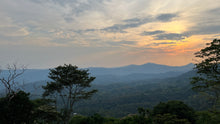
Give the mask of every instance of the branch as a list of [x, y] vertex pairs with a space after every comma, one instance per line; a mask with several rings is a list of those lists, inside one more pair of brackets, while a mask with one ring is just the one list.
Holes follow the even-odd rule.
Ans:
[[7, 77], [3, 77], [0, 79], [1, 83], [5, 86], [6, 90], [6, 94], [11, 94], [9, 93], [14, 92], [15, 87], [13, 86], [17, 85], [15, 81], [15, 79], [22, 75], [25, 71], [26, 70], [24, 66], [21, 67], [20, 72], [19, 71], [17, 68], [16, 64], [11, 65], [13, 66], [9, 65], [7, 67], [8, 71], [8, 75]]

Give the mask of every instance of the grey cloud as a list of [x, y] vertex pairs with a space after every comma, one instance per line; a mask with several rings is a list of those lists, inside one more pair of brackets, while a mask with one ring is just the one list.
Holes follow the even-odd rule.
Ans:
[[[155, 21], [157, 22], [158, 21], [164, 22], [171, 21], [173, 18], [178, 16], [178, 14], [174, 13], [170, 13], [166, 14], [161, 14], [159, 15], [155, 18], [154, 18], [150, 16], [149, 16], [145, 18], [133, 18], [125, 20], [122, 21], [126, 24], [115, 24], [112, 26], [101, 29], [103, 31], [111, 32], [115, 32], [126, 33], [126, 31], [123, 31], [126, 29], [138, 27], [145, 24]], [[156, 31], [155, 33], [157, 33]]]
[[216, 15], [220, 15], [220, 8], [216, 8], [209, 10], [208, 13]]
[[218, 7], [219, 8], [214, 8], [210, 10], [205, 11], [203, 14], [203, 16], [199, 17], [198, 16], [199, 20], [199, 22], [197, 19], [197, 24], [194, 26], [190, 27], [188, 31], [186, 32], [189, 33], [192, 35], [196, 35], [213, 34], [219, 34], [220, 32], [220, 24], [219, 26], [220, 18], [220, 8]]
[[155, 36], [154, 37], [155, 40], [181, 40], [185, 38], [185, 37], [189, 37], [185, 34], [171, 33], [166, 33], [164, 34], [159, 34]]
[[84, 31], [89, 32], [97, 31], [97, 29], [87, 29]]
[[111, 41], [110, 43], [110, 41], [106, 43], [112, 46], [117, 46], [130, 45], [135, 45], [136, 43], [136, 41], [126, 41], [122, 40], [124, 41], [115, 42]]
[[153, 43], [146, 45], [149, 46], [157, 46], [166, 44], [169, 45], [175, 45], [177, 43], [175, 42], [161, 42], [157, 43]]
[[73, 18], [69, 16], [65, 16], [64, 19], [67, 23], [70, 23], [74, 21], [74, 18]]
[[210, 34], [215, 34], [220, 33], [220, 25], [206, 25], [202, 24], [204, 25], [198, 25], [191, 28], [188, 32], [193, 35], [197, 35]]
[[84, 1], [80, 0], [52, 0], [48, 1], [42, 0], [33, 0], [31, 1], [39, 4], [44, 4], [46, 3], [50, 5], [50, 4], [54, 4], [60, 6], [64, 8], [69, 8], [67, 7], [71, 8], [70, 10], [63, 15], [64, 16], [64, 20], [67, 22], [71, 22], [74, 18], [75, 17], [80, 16], [84, 13], [83, 12], [87, 11], [96, 10], [102, 9], [103, 7], [102, 5], [104, 0], [82, 0]]
[[0, 41], [4, 42], [13, 43], [19, 42], [23, 40], [25, 37], [26, 36], [7, 36], [0, 34]]
[[48, 2], [52, 2], [59, 5], [64, 6], [67, 4], [75, 3], [79, 3], [79, 0], [52, 0], [48, 1], [42, 0], [31, 0], [32, 2], [41, 4], [42, 3]]
[[88, 32], [94, 32], [99, 30], [97, 29], [87, 29], [83, 30], [77, 30], [71, 31], [79, 34], [82, 34]]
[[122, 20], [125, 22], [131, 23], [138, 22], [141, 20], [138, 18], [131, 18], [133, 19]]
[[136, 44], [136, 41], [121, 41], [118, 43], [123, 44], [132, 45]]
[[147, 23], [152, 22], [152, 18], [144, 18], [142, 19], [135, 18], [131, 19], [125, 20], [122, 21], [126, 23], [124, 24], [116, 24], [112, 26], [101, 29], [103, 31], [111, 32], [115, 32], [126, 33], [126, 31], [123, 31], [126, 29], [138, 27], [142, 25]]
[[169, 13], [167, 14], [161, 14], [156, 17], [156, 19], [163, 22], [167, 22], [172, 20], [173, 18], [179, 16], [177, 14], [173, 13]]
[[155, 31], [145, 31], [142, 33], [141, 34], [142, 36], [153, 35], [164, 33], [166, 32], [161, 30], [157, 30]]
[[58, 39], [54, 39], [50, 42], [61, 44], [65, 44], [73, 41], [73, 39], [69, 39], [61, 38], [56, 38]]
[[[180, 40], [185, 39], [183, 38], [190, 36], [186, 33], [182, 34], [174, 33], [166, 33], [165, 31], [159, 30], [155, 30], [157, 31], [148, 31], [150, 32], [146, 31], [145, 31], [142, 33], [140, 34], [143, 36], [153, 35], [154, 39], [157, 40]], [[168, 42], [166, 43], [170, 43], [172, 42]]]
[[[116, 24], [114, 25], [113, 26], [101, 29], [101, 31], [114, 32], [127, 33], [127, 32], [123, 30], [126, 29], [125, 25], [120, 24]], [[128, 28], [128, 27], [127, 26], [127, 28]]]

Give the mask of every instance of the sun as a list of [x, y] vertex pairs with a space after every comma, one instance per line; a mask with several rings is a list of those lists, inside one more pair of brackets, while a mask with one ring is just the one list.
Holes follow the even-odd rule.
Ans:
[[190, 24], [185, 21], [173, 21], [171, 22], [161, 23], [159, 27], [157, 27], [161, 30], [172, 33], [182, 33], [188, 30], [186, 29], [188, 28]]

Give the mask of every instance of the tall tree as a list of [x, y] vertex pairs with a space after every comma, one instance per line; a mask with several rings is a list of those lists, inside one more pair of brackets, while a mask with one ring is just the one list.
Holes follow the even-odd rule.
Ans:
[[214, 109], [216, 109], [220, 99], [220, 39], [214, 39], [211, 43], [207, 43], [208, 46], [205, 48], [195, 53], [195, 57], [199, 58], [200, 60], [199, 62], [194, 65], [196, 65], [195, 68], [198, 74], [196, 77], [193, 77], [191, 82], [193, 85], [193, 89], [203, 92], [209, 95], [212, 100], [212, 104]]
[[52, 95], [54, 96], [58, 95], [58, 99], [59, 97], [62, 101], [62, 111], [65, 118], [63, 119], [67, 122], [68, 122], [73, 112], [73, 107], [74, 103], [82, 99], [86, 99], [92, 96], [98, 90], [89, 90], [88, 87], [91, 87], [91, 82], [96, 78], [94, 77], [89, 76], [88, 70], [86, 70], [80, 69], [76, 66], [64, 64], [63, 66], [59, 66], [54, 69], [50, 69], [49, 75], [48, 77], [53, 81], [47, 82], [47, 86], [43, 86], [43, 88], [45, 91], [43, 94], [44, 97]]

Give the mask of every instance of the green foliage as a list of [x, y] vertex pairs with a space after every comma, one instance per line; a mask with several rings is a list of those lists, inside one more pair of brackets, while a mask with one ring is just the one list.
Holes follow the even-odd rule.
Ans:
[[29, 100], [29, 93], [26, 93], [22, 91], [18, 91], [20, 92], [8, 94], [7, 96], [0, 99], [0, 123], [3, 124], [17, 124], [28, 123], [32, 122], [33, 118], [32, 117], [32, 111], [34, 107], [33, 103]]
[[[153, 108], [153, 116], [158, 116], [162, 118], [163, 121], [163, 118], [166, 118], [166, 116], [172, 118], [185, 119], [193, 124], [193, 122], [194, 124], [196, 119], [195, 112], [192, 108], [191, 108], [187, 106], [187, 105], [180, 101], [167, 101], [169, 102], [165, 103], [162, 102], [157, 105]], [[174, 115], [177, 117], [171, 116], [169, 115]], [[165, 116], [164, 115], [164, 114], [169, 114]]]
[[137, 116], [135, 115], [129, 115], [126, 117], [122, 118], [119, 122], [119, 124], [138, 124], [138, 122], [136, 122], [136, 120]]
[[55, 111], [54, 107], [49, 105], [50, 101], [42, 99], [39, 99], [31, 101], [29, 98], [29, 96], [30, 94], [23, 91], [18, 91], [20, 92], [8, 94], [6, 97], [0, 98], [0, 123], [3, 124], [21, 124], [28, 123], [26, 124], [37, 122], [35, 123], [41, 124], [46, 123], [50, 124], [52, 122], [58, 122], [59, 118], [59, 115], [57, 111]]
[[72, 117], [69, 124], [115, 124], [119, 121], [117, 119], [113, 118], [108, 118], [102, 117], [102, 116], [98, 114], [94, 114], [94, 115], [88, 117], [80, 115], [76, 115]]
[[88, 118], [87, 120], [88, 124], [103, 124], [105, 120], [104, 121], [104, 117], [102, 117], [102, 116], [98, 114], [94, 114], [94, 115]]
[[84, 70], [80, 69], [79, 70], [77, 66], [73, 66], [70, 64], [68, 65], [64, 64], [64, 66], [59, 66], [54, 69], [50, 69], [49, 76], [49, 77], [52, 81], [47, 83], [47, 85], [42, 87], [45, 91], [43, 94], [44, 97], [49, 96], [55, 96], [55, 101], [56, 99], [56, 98], [60, 98], [62, 100], [62, 104], [60, 104], [61, 108], [62, 108], [61, 111], [63, 119], [67, 123], [71, 116], [73, 111], [73, 107], [74, 103], [82, 99], [86, 99], [92, 96], [98, 90], [89, 90], [85, 88], [91, 87], [91, 82], [96, 78], [94, 77], [90, 77], [88, 71], [89, 70]]
[[179, 118], [175, 115], [168, 113], [164, 114], [160, 115], [162, 114], [157, 114], [154, 118], [154, 122], [157, 124], [192, 124], [186, 119], [181, 119]]
[[152, 122], [146, 117], [145, 117], [137, 115], [129, 115], [125, 117], [124, 117], [121, 119], [120, 120], [118, 123], [121, 124], [149, 124], [147, 123]]
[[77, 103], [75, 108], [75, 112], [78, 113], [89, 116], [93, 115], [95, 113], [99, 113], [103, 116], [118, 117], [116, 118], [123, 117], [131, 113], [137, 114], [137, 108], [140, 107], [152, 109], [156, 105], [160, 102], [166, 102], [170, 100], [174, 100], [185, 101], [183, 102], [197, 110], [206, 110], [208, 105], [208, 101], [198, 96], [194, 96], [198, 94], [191, 89], [190, 81], [189, 77], [195, 74], [194, 72], [190, 72], [183, 75], [175, 78], [161, 79], [156, 79], [136, 82], [123, 84], [123, 83], [108, 85], [104, 86], [98, 85], [92, 85], [100, 91], [91, 99], [87, 101], [81, 101]]
[[214, 109], [218, 108], [217, 104], [218, 105], [220, 101], [220, 39], [214, 39], [212, 42], [207, 44], [208, 46], [205, 48], [196, 53], [195, 54], [196, 57], [201, 59], [202, 60], [198, 63], [196, 65], [195, 69], [197, 70], [198, 76], [193, 77], [191, 82], [193, 85], [193, 89], [197, 90], [198, 91], [207, 93], [212, 99], [213, 107]]
[[37, 99], [32, 101], [34, 104], [34, 108], [33, 117], [35, 118], [35, 122], [40, 123], [49, 123], [47, 124], [52, 123], [59, 122], [61, 120], [60, 115], [61, 117], [60, 113], [57, 112], [55, 108], [56, 107], [49, 105], [54, 101], [52, 101], [49, 99]]
[[[77, 115], [73, 116], [70, 122], [70, 124], [219, 124], [220, 122], [220, 114], [211, 112], [205, 111], [196, 112], [196, 115], [189, 107], [186, 107], [186, 105], [179, 101], [170, 101], [166, 103], [160, 103], [153, 108], [155, 109], [151, 111], [147, 109], [141, 108], [137, 108], [138, 114], [130, 114], [126, 116], [119, 119], [114, 118], [110, 118], [104, 117], [98, 114], [95, 114], [91, 116], [86, 117], [88, 116]], [[191, 112], [193, 112], [194, 113], [192, 116]], [[172, 106], [177, 106], [175, 107]], [[191, 114], [189, 115], [186, 114]]]
[[79, 115], [76, 115], [72, 117], [69, 124], [87, 124], [87, 117]]
[[219, 113], [215, 113], [206, 111], [201, 111], [196, 113], [197, 115], [197, 117], [196, 124], [219, 124], [220, 122], [220, 114]]

